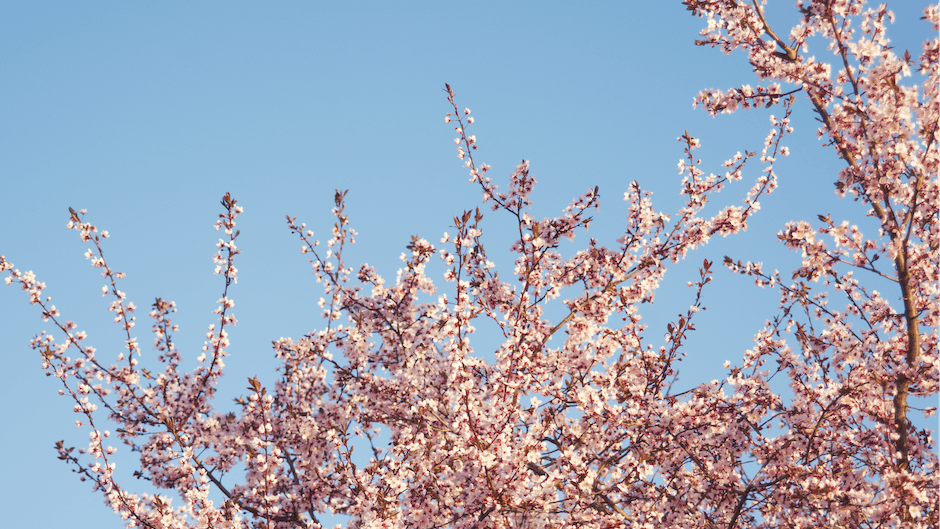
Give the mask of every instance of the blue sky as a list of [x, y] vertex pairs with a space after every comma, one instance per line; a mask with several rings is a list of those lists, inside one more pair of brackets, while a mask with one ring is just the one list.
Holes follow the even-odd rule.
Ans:
[[[265, 385], [275, 381], [271, 340], [317, 329], [320, 291], [283, 218], [296, 215], [319, 235], [328, 234], [334, 188], [347, 189], [351, 225], [360, 232], [348, 261], [369, 263], [392, 279], [412, 233], [437, 241], [456, 215], [481, 203], [455, 153], [453, 127], [444, 124], [446, 82], [455, 88], [459, 105], [473, 109], [479, 161], [491, 165], [497, 184], [525, 157], [538, 181], [533, 216], [554, 215], [589, 187], [600, 186], [602, 206], [589, 235], [612, 245], [626, 212], [621, 197], [632, 179], [653, 192], [655, 205], [668, 214], [679, 208], [677, 165], [683, 150], [675, 139], [686, 130], [702, 140], [703, 169], [713, 172], [737, 151], [760, 151], [774, 108], [713, 119], [690, 104], [698, 90], [756, 83], [746, 58], [692, 45], [702, 23], [676, 2], [534, 2], [282, 3], [7, 2], [0, 5], [0, 253], [22, 270], [34, 270], [65, 317], [77, 321], [104, 359], [116, 355], [123, 341], [100, 293], [103, 279], [81, 257], [87, 246], [65, 228], [69, 207], [89, 209], [88, 220], [111, 232], [105, 254], [114, 269], [128, 274], [120, 286], [139, 307], [139, 341], [149, 345], [147, 309], [156, 297], [177, 301], [178, 345], [188, 359], [197, 356], [222, 287], [211, 260], [218, 234], [211, 228], [227, 191], [243, 204], [239, 283], [231, 294], [238, 319], [220, 399], [244, 394], [245, 377], [257, 375]], [[708, 290], [681, 379], [690, 385], [723, 376], [722, 362], [738, 360], [766, 319], [776, 314], [777, 293], [759, 290], [718, 266], [725, 254], [789, 272], [799, 260], [776, 243], [775, 235], [785, 222], [831, 212], [871, 230], [857, 205], [837, 203], [831, 187], [840, 165], [832, 149], [820, 147], [809, 106], [801, 99], [794, 117], [795, 133], [785, 141], [793, 154], [776, 165], [781, 189], [767, 198], [746, 233], [715, 241], [669, 272], [654, 305], [643, 308], [651, 338], [663, 333], [665, 323], [692, 303], [694, 292], [684, 287], [704, 258], [716, 261], [715, 282]], [[57, 381], [43, 375], [38, 354], [28, 348], [28, 339], [48, 327], [18, 289], [0, 288], [0, 341], [7, 374], [0, 390], [6, 464], [0, 488], [0, 506], [10, 527], [118, 528], [124, 526], [53, 452], [55, 440], [84, 445], [88, 432], [73, 427], [72, 403], [57, 395]], [[922, 2], [894, 2], [898, 23], [888, 32], [898, 47], [917, 55], [931, 28], [919, 19]], [[489, 212], [483, 226], [493, 248], [507, 248], [510, 218]], [[743, 182], [720, 194], [718, 204], [738, 204], [760, 168], [755, 163]], [[793, 21], [789, 2], [774, 2], [769, 14], [781, 27]], [[118, 461], [127, 475], [134, 469], [132, 457]], [[583, 234], [568, 250], [584, 247]]]

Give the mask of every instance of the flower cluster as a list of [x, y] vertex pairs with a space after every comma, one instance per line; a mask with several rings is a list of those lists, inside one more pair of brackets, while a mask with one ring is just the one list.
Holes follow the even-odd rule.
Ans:
[[[681, 186], [688, 202], [677, 216], [654, 211], [650, 195], [634, 181], [625, 196], [629, 211], [625, 232], [611, 249], [595, 242], [565, 260], [558, 248], [590, 224], [589, 210], [599, 207], [600, 189], [590, 189], [554, 218], [536, 220], [529, 212], [535, 181], [525, 160], [510, 174], [508, 192], [501, 192], [474, 162], [475, 137], [465, 135], [470, 110], [459, 112], [447, 87], [464, 149], [458, 152], [487, 201], [513, 219], [520, 235], [510, 248], [517, 255], [512, 282], [502, 279], [487, 256], [480, 209], [454, 217], [454, 235], [444, 234], [441, 248], [414, 236], [394, 282], [387, 282], [369, 265], [361, 265], [354, 277], [342, 254], [355, 235], [345, 213], [345, 191], [334, 196], [336, 222], [324, 251], [305, 225], [288, 216], [289, 229], [299, 236], [316, 278], [323, 286], [325, 328], [297, 340], [281, 339], [274, 343], [283, 377], [271, 393], [254, 377], [238, 414], [214, 412], [211, 403], [229, 342], [224, 328], [235, 323], [228, 289], [235, 281], [237, 201], [226, 194], [217, 228], [226, 232], [214, 259], [226, 285], [195, 371], [179, 373], [180, 355], [173, 340], [175, 303], [157, 298], [150, 315], [163, 373], [152, 373], [128, 356], [127, 366], [103, 366], [76, 340], [57, 345], [48, 334], [33, 342], [65, 385], [77, 377], [76, 409], [92, 427], [92, 443], [80, 452], [96, 460], [86, 466], [62, 444], [59, 453], [106, 492], [107, 501], [132, 524], [153, 527], [238, 527], [250, 519], [280, 527], [313, 526], [323, 510], [348, 514], [366, 526], [414, 526], [573, 522], [663, 519], [657, 505], [680, 506], [652, 477], [666, 471], [677, 487], [692, 487], [706, 495], [712, 481], [736, 474], [735, 466], [709, 471], [709, 480], [673, 461], [675, 445], [707, 459], [724, 452], [720, 439], [748, 437], [745, 425], [716, 436], [713, 423], [732, 417], [744, 401], [753, 415], [775, 402], [764, 387], [752, 397], [728, 397], [729, 403], [671, 393], [686, 334], [693, 330], [703, 287], [710, 282], [711, 262], [704, 261], [693, 305], [668, 326], [665, 346], [647, 343], [638, 305], [652, 300], [669, 261], [676, 261], [714, 235], [737, 232], [756, 207], [703, 219], [697, 215], [729, 180], [740, 180], [750, 155], [731, 158], [726, 175], [705, 177], [690, 153], [700, 142], [686, 135], [688, 170]], [[170, 497], [131, 494], [117, 485], [95, 421], [91, 392], [108, 407], [110, 419], [121, 425], [118, 436], [141, 454], [140, 476], [178, 493], [185, 505], [173, 510]], [[496, 324], [504, 338], [491, 365], [474, 355], [471, 341], [480, 317]], [[392, 441], [366, 461], [353, 454], [359, 436], [373, 441], [384, 429]], [[444, 281], [454, 284], [454, 296], [439, 295], [427, 273], [435, 255], [445, 265]], [[562, 301], [567, 314], [556, 322], [544, 313], [544, 303], [580, 287], [582, 293]], [[115, 287], [113, 308], [123, 319], [134, 308]], [[32, 292], [40, 289], [32, 276], [13, 271], [10, 276]], [[760, 176], [747, 201], [774, 190]], [[225, 484], [223, 476], [243, 466], [243, 484]], [[217, 507], [207, 499], [211, 486], [222, 492], [227, 502]], [[99, 245], [92, 264], [111, 274]], [[77, 346], [83, 357], [74, 362], [64, 354]], [[79, 223], [86, 239], [95, 229]], [[43, 315], [59, 322], [52, 306]], [[725, 398], [719, 385], [707, 390]], [[665, 425], [651, 433], [643, 425]], [[773, 146], [788, 130], [781, 128]], [[623, 327], [609, 325], [619, 317]]]

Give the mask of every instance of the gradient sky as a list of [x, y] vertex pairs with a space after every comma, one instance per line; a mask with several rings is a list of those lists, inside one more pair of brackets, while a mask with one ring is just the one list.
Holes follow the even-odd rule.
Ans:
[[[22, 270], [34, 270], [65, 318], [77, 321], [102, 359], [115, 356], [124, 342], [99, 291], [104, 282], [82, 257], [87, 245], [65, 228], [69, 207], [89, 209], [87, 219], [112, 233], [105, 252], [112, 269], [128, 273], [120, 286], [139, 307], [138, 336], [150, 360], [147, 310], [156, 296], [178, 302], [176, 343], [186, 358], [196, 357], [223, 285], [210, 260], [219, 234], [211, 229], [226, 191], [243, 204], [238, 284], [231, 293], [238, 319], [217, 407], [245, 392], [245, 378], [256, 375], [267, 386], [276, 381], [270, 340], [303, 334], [318, 328], [320, 291], [283, 216], [297, 216], [321, 237], [328, 233], [334, 188], [349, 189], [347, 212], [359, 236], [347, 262], [367, 262], [393, 280], [403, 248], [416, 233], [434, 242], [453, 224], [452, 216], [480, 204], [480, 194], [455, 155], [453, 126], [445, 125], [445, 81], [455, 88], [458, 104], [474, 110], [479, 162], [486, 162], [500, 185], [523, 157], [540, 183], [534, 196], [536, 219], [558, 214], [572, 198], [597, 184], [603, 200], [589, 235], [612, 246], [627, 212], [621, 198], [631, 180], [654, 192], [654, 205], [669, 214], [680, 206], [676, 165], [683, 151], [675, 139], [687, 130], [702, 141], [703, 170], [714, 171], [737, 151], [759, 151], [777, 107], [713, 119], [690, 104], [698, 90], [757, 83], [745, 58], [692, 45], [703, 23], [676, 1], [570, 3], [554, 2], [329, 2], [4, 2], [0, 8], [0, 253]], [[687, 344], [680, 380], [689, 387], [724, 375], [723, 361], [737, 362], [765, 320], [776, 315], [777, 293], [760, 289], [720, 267], [723, 255], [761, 262], [788, 275], [800, 260], [775, 242], [783, 223], [829, 213], [871, 229], [858, 204], [837, 202], [831, 188], [841, 164], [831, 148], [821, 148], [808, 104], [800, 99], [793, 121], [796, 131], [785, 142], [793, 154], [776, 165], [781, 188], [766, 199], [746, 233], [714, 241], [669, 272], [654, 303], [642, 308], [650, 339], [662, 335], [666, 322], [692, 304], [694, 293], [685, 287], [704, 258], [715, 261], [715, 283], [706, 289], [706, 305]], [[54, 453], [55, 440], [85, 445], [87, 429], [75, 429], [71, 402], [57, 395], [58, 382], [45, 376], [28, 339], [49, 327], [19, 289], [0, 287], [0, 342], [5, 368], [0, 446], [6, 455], [0, 497], [5, 527], [119, 528], [124, 526]], [[916, 56], [931, 27], [919, 19], [923, 2], [892, 2], [898, 21], [888, 32], [898, 48]], [[510, 217], [489, 212], [483, 226], [498, 265], [507, 272]], [[719, 195], [716, 204], [739, 204], [761, 166], [754, 163], [741, 182]], [[794, 18], [790, 1], [773, 0], [769, 16], [786, 34]], [[128, 476], [136, 467], [129, 451], [120, 450], [119, 475]], [[131, 490], [147, 490], [128, 477], [122, 484]], [[581, 233], [566, 253], [586, 245]], [[829, 58], [823, 48], [809, 53]]]

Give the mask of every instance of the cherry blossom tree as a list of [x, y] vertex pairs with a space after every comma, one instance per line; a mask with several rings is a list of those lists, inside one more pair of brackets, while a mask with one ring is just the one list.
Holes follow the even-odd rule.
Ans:
[[[669, 215], [654, 209], [650, 194], [635, 181], [626, 187], [626, 230], [611, 246], [592, 239], [578, 248], [572, 242], [599, 204], [600, 190], [590, 188], [553, 218], [535, 219], [530, 212], [535, 179], [526, 160], [517, 165], [503, 191], [490, 176], [490, 167], [474, 159], [478, 139], [466, 131], [475, 120], [446, 86], [458, 155], [501, 227], [512, 225], [514, 269], [498, 271], [486, 252], [482, 209], [459, 213], [437, 243], [414, 236], [394, 281], [386, 281], [369, 265], [351, 266], [343, 255], [356, 238], [340, 190], [334, 197], [335, 223], [323, 247], [295, 216], [286, 219], [322, 288], [323, 325], [299, 339], [279, 339], [272, 346], [281, 364], [278, 384], [266, 388], [255, 376], [234, 410], [217, 410], [213, 401], [224, 369], [233, 314], [240, 204], [226, 193], [215, 229], [223, 233], [214, 259], [223, 290], [195, 370], [184, 373], [174, 336], [175, 303], [157, 297], [149, 313], [159, 365], [143, 355], [134, 332], [136, 307], [117, 286], [122, 277], [105, 259], [105, 232], [86, 220], [86, 212], [70, 210], [68, 226], [93, 247], [85, 255], [108, 281], [103, 291], [127, 340], [117, 359], [100, 359], [82, 332], [43, 295], [45, 284], [0, 256], [7, 284], [18, 284], [60, 333], [41, 333], [31, 342], [91, 433], [88, 445], [77, 449], [58, 443], [59, 458], [69, 463], [131, 527], [171, 528], [318, 527], [322, 512], [348, 514], [351, 527], [926, 527], [938, 524], [937, 459], [932, 431], [914, 425], [914, 404], [937, 395], [938, 251], [937, 205], [938, 40], [927, 41], [918, 60], [894, 55], [884, 34], [891, 12], [850, 1], [799, 2], [802, 20], [784, 40], [766, 18], [761, 3], [685, 0], [690, 12], [709, 20], [698, 44], [745, 51], [763, 86], [701, 92], [696, 100], [713, 114], [761, 106], [779, 108], [760, 153], [733, 154], [717, 173], [706, 173], [693, 153], [700, 141], [684, 133], [680, 191], [685, 205]], [[692, 305], [667, 326], [666, 344], [651, 341], [641, 320], [668, 268], [714, 237], [739, 233], [777, 183], [774, 171], [797, 97], [807, 96], [821, 121], [819, 133], [845, 162], [836, 185], [838, 196], [850, 195], [879, 224], [876, 235], [821, 214], [816, 230], [807, 221], [790, 222], [777, 237], [802, 254], [802, 264], [788, 280], [755, 264], [726, 259], [727, 267], [781, 293], [780, 310], [725, 379], [677, 392], [672, 385], [713, 271], [706, 259], [691, 287]], [[141, 457], [138, 476], [163, 493], [140, 492], [118, 481], [106, 423], [116, 424], [116, 436]], [[752, 185], [709, 217], [704, 211], [727, 186], [748, 177]], [[821, 41], [839, 60], [836, 68], [800, 54]], [[471, 343], [488, 331], [501, 342], [487, 360]], [[867, 275], [896, 286], [900, 302], [865, 285]], [[925, 79], [919, 87], [901, 82], [914, 69]], [[924, 14], [937, 30], [938, 9], [931, 5]], [[443, 270], [442, 284], [432, 282], [431, 269]]]
[[[859, 1], [798, 1], [802, 21], [787, 34], [777, 33], [765, 16], [762, 4], [686, 0], [689, 11], [709, 21], [697, 45], [744, 50], [756, 74], [767, 85], [701, 92], [695, 100], [713, 114], [771, 105], [796, 91], [806, 94], [821, 123], [818, 133], [845, 163], [834, 186], [840, 198], [848, 195], [865, 205], [865, 214], [877, 220], [877, 233], [865, 235], [857, 225], [820, 214], [818, 230], [805, 221], [792, 222], [777, 236], [786, 246], [800, 251], [804, 260], [787, 287], [778, 273], [765, 273], [759, 265], [725, 260], [734, 271], [754, 276], [759, 286], [777, 286], [781, 292], [781, 315], [758, 336], [758, 346], [748, 354], [744, 369], [774, 360], [789, 379], [794, 398], [780, 416], [790, 435], [775, 439], [772, 457], [760, 457], [768, 478], [779, 479], [762, 515], [808, 525], [829, 524], [855, 526], [865, 523], [937, 523], [936, 447], [929, 431], [912, 427], [908, 397], [937, 395], [938, 251], [938, 39], [927, 40], [918, 61], [907, 52], [896, 56], [887, 36], [887, 24], [894, 16], [883, 4], [872, 10]], [[861, 282], [855, 275], [889, 279], [902, 304], [900, 311], [892, 307], [891, 299]], [[806, 55], [815, 36], [837, 59], [834, 75], [833, 66]], [[914, 67], [926, 78], [920, 88], [901, 84]], [[800, 346], [795, 351], [780, 339], [781, 330], [794, 333]], [[938, 9], [932, 4], [923, 15], [938, 30]], [[830, 304], [830, 293], [845, 298], [842, 309]], [[796, 87], [783, 93], [781, 83]], [[832, 287], [831, 292], [810, 283]], [[806, 512], [793, 519], [793, 511]]]

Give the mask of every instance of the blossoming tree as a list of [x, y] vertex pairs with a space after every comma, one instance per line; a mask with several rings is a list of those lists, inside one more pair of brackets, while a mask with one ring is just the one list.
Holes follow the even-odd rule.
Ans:
[[[769, 85], [700, 92], [696, 100], [713, 114], [775, 103], [789, 93], [804, 92], [821, 122], [818, 132], [845, 163], [834, 186], [841, 198], [847, 194], [866, 206], [866, 215], [877, 220], [877, 235], [864, 235], [856, 225], [819, 215], [820, 228], [814, 230], [808, 221], [791, 222], [777, 237], [789, 247], [801, 251], [804, 260], [787, 288], [778, 274], [767, 274], [758, 266], [725, 260], [733, 270], [754, 276], [758, 285], [780, 286], [782, 315], [757, 336], [759, 345], [747, 355], [744, 367], [758, 366], [772, 358], [788, 376], [794, 397], [781, 416], [790, 434], [774, 439], [772, 452], [758, 458], [769, 476], [779, 476], [763, 516], [810, 525], [829, 524], [855, 526], [865, 523], [937, 523], [936, 453], [930, 432], [911, 427], [909, 397], [937, 395], [938, 264], [938, 91], [937, 38], [927, 41], [917, 62], [908, 52], [896, 56], [886, 35], [886, 23], [894, 17], [884, 4], [869, 10], [859, 1], [798, 1], [802, 21], [786, 35], [775, 32], [759, 4], [686, 0], [687, 9], [709, 21], [697, 45], [745, 50], [756, 74]], [[856, 279], [854, 272], [890, 279], [902, 304], [895, 311], [888, 298]], [[821, 38], [838, 60], [833, 78], [833, 66], [806, 55], [813, 36]], [[827, 291], [814, 291], [809, 282], [831, 286], [846, 299], [841, 309], [830, 305]], [[920, 88], [900, 84], [914, 66], [926, 79]], [[802, 354], [795, 352], [780, 339], [780, 330], [794, 331]], [[938, 30], [938, 9], [932, 4], [923, 16]], [[795, 90], [782, 94], [780, 82], [796, 85]]]
[[[91, 432], [89, 445], [78, 450], [58, 443], [59, 456], [89, 480], [130, 527], [172, 528], [317, 527], [321, 512], [345, 513], [354, 527], [926, 527], [938, 524], [935, 442], [930, 431], [914, 426], [910, 399], [935, 398], [938, 380], [937, 39], [926, 42], [916, 67], [926, 79], [920, 88], [901, 83], [916, 61], [895, 55], [885, 38], [886, 7], [865, 11], [861, 1], [799, 2], [802, 20], [785, 38], [771, 26], [758, 2], [685, 0], [690, 11], [709, 20], [698, 44], [745, 50], [764, 86], [701, 93], [696, 100], [714, 114], [745, 108], [781, 105], [761, 153], [735, 154], [718, 174], [706, 174], [693, 154], [699, 140], [684, 133], [681, 192], [686, 205], [670, 215], [658, 212], [639, 183], [628, 184], [626, 229], [612, 247], [591, 240], [579, 249], [567, 248], [600, 200], [596, 187], [571, 202], [557, 217], [538, 220], [529, 214], [535, 179], [523, 160], [502, 192], [474, 156], [478, 140], [466, 130], [475, 121], [446, 87], [458, 155], [488, 206], [514, 227], [514, 269], [500, 272], [486, 255], [481, 209], [459, 214], [437, 245], [414, 236], [396, 279], [387, 283], [371, 266], [352, 267], [343, 257], [356, 235], [345, 212], [345, 191], [335, 194], [334, 223], [325, 251], [304, 224], [287, 217], [323, 289], [323, 326], [299, 339], [274, 341], [280, 380], [270, 389], [253, 377], [236, 411], [216, 411], [214, 400], [235, 319], [230, 291], [236, 280], [238, 201], [226, 193], [215, 229], [223, 232], [214, 261], [225, 286], [195, 370], [182, 372], [175, 340], [174, 302], [156, 298], [150, 314], [160, 369], [145, 360], [133, 332], [135, 307], [117, 286], [122, 277], [104, 259], [105, 232], [85, 220], [85, 212], [71, 210], [68, 226], [94, 247], [85, 256], [106, 276], [116, 322], [126, 333], [126, 349], [115, 359], [102, 359], [43, 293], [45, 284], [0, 256], [7, 284], [18, 284], [62, 334], [42, 333], [31, 342]], [[666, 345], [650, 343], [639, 315], [670, 265], [716, 236], [738, 233], [777, 184], [773, 169], [799, 92], [810, 100], [822, 123], [819, 132], [845, 162], [836, 190], [861, 202], [880, 229], [867, 237], [854, 225], [820, 215], [818, 230], [805, 221], [788, 224], [778, 237], [804, 257], [789, 281], [754, 264], [727, 260], [727, 266], [781, 292], [781, 308], [725, 380], [678, 393], [671, 387], [713, 266], [703, 261], [691, 308], [667, 326]], [[135, 492], [117, 479], [104, 418], [117, 425], [117, 436], [141, 455], [137, 476], [168, 493]], [[726, 205], [709, 218], [702, 211], [727, 185], [745, 177], [755, 160], [762, 165], [740, 206]], [[473, 349], [472, 337], [484, 324], [500, 337], [490, 362]], [[803, 55], [818, 36], [840, 61], [836, 68]], [[888, 280], [898, 293], [884, 296], [863, 283], [865, 273]], [[439, 258], [444, 268], [441, 291], [428, 274]], [[931, 6], [924, 15], [937, 29], [938, 8]], [[783, 392], [770, 381], [778, 373], [789, 382]], [[841, 309], [829, 297], [844, 296]]]

